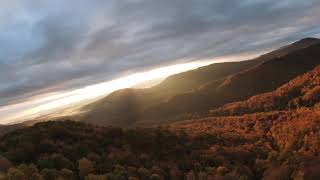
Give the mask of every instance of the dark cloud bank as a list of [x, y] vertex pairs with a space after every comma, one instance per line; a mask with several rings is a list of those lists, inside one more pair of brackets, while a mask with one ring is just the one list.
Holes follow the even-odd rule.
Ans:
[[120, 75], [147, 68], [169, 64], [173, 64], [182, 59], [194, 59], [218, 56], [245, 51], [252, 51], [282, 45], [307, 36], [314, 36], [320, 33], [320, 1], [316, 0], [303, 1], [299, 0], [242, 0], [110, 0], [105, 1], [95, 0], [70, 0], [66, 1], [58, 0], [53, 1], [33, 0], [14, 0], [0, 2], [0, 33], [0, 105], [4, 105], [17, 100], [22, 100], [37, 94], [54, 91], [71, 89], [111, 79]]

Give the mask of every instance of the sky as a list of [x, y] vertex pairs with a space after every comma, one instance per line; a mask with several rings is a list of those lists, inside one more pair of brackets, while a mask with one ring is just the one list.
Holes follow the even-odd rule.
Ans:
[[[306, 37], [320, 37], [320, 0], [303, 1], [299, 0], [187, 0], [40, 0], [1, 0], [0, 5], [0, 124], [11, 122], [16, 117], [22, 117], [30, 112], [37, 113], [42, 109], [46, 110], [59, 107], [69, 101], [87, 100], [98, 95], [102, 95], [117, 89], [132, 86], [151, 77], [158, 78], [194, 68], [218, 60], [239, 54], [238, 59], [249, 58], [248, 54], [258, 54], [266, 50], [278, 47]], [[48, 103], [52, 105], [42, 106]]]

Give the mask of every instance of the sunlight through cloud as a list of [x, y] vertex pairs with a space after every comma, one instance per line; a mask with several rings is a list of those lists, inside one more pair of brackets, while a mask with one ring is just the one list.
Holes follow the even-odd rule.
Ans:
[[35, 98], [30, 101], [17, 104], [2, 108], [0, 108], [0, 112], [7, 115], [2, 120], [1, 124], [11, 123], [21, 121], [25, 121], [31, 118], [33, 118], [74, 105], [85, 104], [89, 102], [94, 99], [100, 98], [107, 95], [112, 92], [121, 89], [133, 87], [136, 85], [156, 79], [163, 79], [171, 75], [194, 69], [214, 63], [232, 61], [236, 61], [253, 58], [262, 52], [258, 52], [260, 53], [244, 54], [216, 58], [212, 59], [203, 59], [203, 60], [184, 63], [167, 66], [153, 69], [148, 71], [135, 73], [127, 76], [109, 81], [88, 86], [78, 89], [70, 91], [62, 92], [51, 93], [46, 96], [40, 96], [39, 98]]

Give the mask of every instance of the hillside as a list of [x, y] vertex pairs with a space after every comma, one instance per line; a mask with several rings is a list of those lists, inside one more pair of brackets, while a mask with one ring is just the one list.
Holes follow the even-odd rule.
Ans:
[[24, 124], [15, 124], [13, 125], [0, 125], [0, 136], [15, 130], [26, 126], [22, 125]]
[[[244, 132], [253, 131], [259, 133], [262, 129], [264, 133], [271, 130], [273, 126], [284, 126], [278, 123], [285, 123], [290, 126], [295, 126], [296, 122], [300, 122], [311, 127], [313, 125], [312, 121], [319, 123], [320, 108], [320, 66], [315, 68], [315, 69], [297, 77], [289, 82], [278, 88], [274, 91], [257, 95], [246, 100], [228, 104], [210, 111], [210, 114], [206, 118], [187, 121], [174, 123], [169, 126], [177, 128], [188, 129], [187, 131], [202, 134], [206, 130], [214, 132], [219, 129], [225, 131], [229, 130], [231, 134], [237, 130]], [[244, 134], [240, 136], [246, 136], [245, 132]]]
[[236, 101], [243, 100], [257, 94], [271, 91], [275, 89], [299, 75], [311, 70], [315, 67], [320, 64], [320, 45], [316, 44], [283, 56], [279, 58], [271, 59], [246, 70], [232, 75], [226, 78], [223, 83], [216, 87], [216, 82], [210, 83], [194, 92], [175, 96], [168, 101], [144, 111], [145, 119], [150, 121], [145, 124], [157, 122], [163, 119], [167, 121], [188, 119], [190, 115], [205, 113], [210, 109], [229, 103]]
[[223, 63], [215, 64], [202, 68], [170, 77], [162, 83], [150, 89], [126, 89], [117, 91], [102, 99], [97, 102], [90, 104], [83, 109], [87, 111], [85, 116], [79, 119], [86, 122], [107, 125], [130, 126], [147, 126], [165, 123], [188, 118], [191, 116], [200, 116], [204, 113], [206, 114], [208, 110], [228, 103], [245, 99], [251, 96], [273, 90], [299, 75], [304, 73], [312, 69], [320, 63], [320, 40], [313, 38], [307, 38], [269, 53], [261, 56], [251, 61], [234, 63]]
[[297, 179], [313, 179], [320, 176], [319, 146], [320, 126], [320, 105], [291, 111], [278, 111], [239, 116], [212, 118], [175, 123], [165, 128], [140, 129], [124, 130], [118, 128], [102, 127], [76, 122], [68, 121], [40, 123], [28, 128], [17, 130], [0, 137], [0, 154], [11, 161], [15, 167], [8, 171], [12, 173], [19, 173], [21, 178], [31, 176], [43, 177], [47, 179], [63, 178], [68, 179], [79, 179], [86, 176], [91, 178], [124, 179], [132, 178], [147, 179], [174, 179], [193, 178], [206, 179], [210, 178], [219, 179], [281, 179], [290, 177]]
[[[71, 179], [81, 179], [85, 177], [93, 179], [131, 179], [135, 178], [142, 179], [182, 179], [186, 178], [213, 179], [283, 179], [291, 177], [290, 179], [315, 179], [320, 176], [320, 163], [319, 159], [320, 149], [319, 139], [320, 135], [320, 104], [312, 107], [288, 111], [277, 111], [239, 116], [232, 116], [215, 118], [211, 117], [203, 119], [187, 121], [173, 124], [167, 127], [157, 128], [124, 130], [119, 128], [102, 127], [71, 121], [61, 121], [40, 123], [28, 128], [17, 130], [0, 137], [0, 155], [11, 162], [15, 166], [6, 173], [10, 177], [14, 175], [23, 179], [29, 177], [41, 177], [49, 180], [58, 178]], [[2, 160], [0, 166], [6, 161]]]
[[269, 53], [263, 55], [258, 58], [262, 61], [265, 62], [266, 62], [273, 59], [277, 57], [282, 57], [289, 54], [302, 49], [307, 48], [313, 45], [315, 45], [319, 43], [319, 39], [315, 38], [305, 38], [301, 40], [294, 43], [280, 48]]
[[[127, 177], [143, 179], [156, 179], [160, 178], [169, 179], [181, 179], [187, 176], [201, 176], [205, 178], [210, 176], [218, 178], [223, 176], [236, 178], [241, 177], [252, 179], [255, 175], [252, 169], [255, 157], [264, 157], [268, 155], [263, 152], [243, 152], [236, 149], [234, 150], [252, 159], [248, 160], [240, 157], [234, 158], [231, 154], [227, 155], [222, 150], [215, 151], [213, 147], [219, 147], [223, 148], [226, 144], [231, 145], [240, 146], [245, 144], [239, 142], [235, 139], [213, 135], [193, 137], [181, 132], [183, 134], [173, 133], [164, 129], [149, 129], [123, 130], [116, 128], [99, 127], [81, 123], [66, 121], [64, 122], [50, 122], [37, 124], [32, 127], [19, 130], [8, 134], [0, 139], [0, 154], [9, 159], [14, 165], [18, 166], [16, 171], [21, 171], [28, 174], [40, 176], [50, 179], [72, 177], [78, 179], [89, 174], [104, 176], [110, 179], [129, 179]], [[79, 160], [86, 163], [90, 168], [84, 171], [77, 165]], [[212, 153], [219, 154], [227, 159], [210, 157]], [[22, 163], [28, 164], [33, 163], [33, 166], [19, 165]], [[224, 143], [217, 143], [224, 139]], [[33, 169], [32, 173], [27, 169]]]
[[216, 63], [211, 65], [175, 75], [169, 77], [159, 84], [151, 88], [143, 89], [127, 89], [119, 90], [96, 102], [90, 104], [82, 108], [83, 110], [89, 112], [82, 118], [86, 123], [89, 118], [91, 120], [87, 122], [108, 125], [121, 125], [119, 126], [131, 125], [142, 118], [141, 113], [145, 110], [168, 100], [176, 95], [191, 92], [195, 90], [209, 82], [213, 81], [220, 82], [215, 85], [218, 86], [223, 82], [223, 78], [235, 73], [256, 65], [259, 61], [246, 61], [244, 62]]
[[0, 135], [6, 133], [4, 131], [6, 127], [7, 126], [1, 125], [0, 126]]
[[[173, 132], [177, 132], [182, 131], [194, 136], [206, 134], [214, 134], [222, 136], [235, 137], [239, 137], [239, 142], [248, 142], [247, 146], [251, 146], [259, 147], [270, 152], [267, 160], [256, 160], [256, 166], [265, 169], [263, 176], [267, 179], [318, 179], [320, 176], [320, 163], [319, 159], [320, 151], [320, 93], [319, 89], [320, 83], [320, 65], [317, 68], [298, 77], [274, 91], [252, 97], [247, 100], [228, 104], [220, 108], [212, 110], [210, 115], [205, 118], [188, 120], [171, 124], [167, 127]], [[278, 161], [270, 164], [270, 159]], [[273, 157], [270, 157], [271, 153]]]
[[320, 101], [320, 65], [313, 70], [305, 74], [294, 79], [272, 92], [270, 92], [251, 97], [251, 98], [245, 101], [240, 102], [236, 102], [225, 105], [222, 107], [211, 111], [210, 115], [214, 116], [221, 115], [239, 115], [252, 113], [259, 112], [265, 112], [277, 110], [285, 110], [296, 109], [302, 107], [309, 107], [314, 105]]

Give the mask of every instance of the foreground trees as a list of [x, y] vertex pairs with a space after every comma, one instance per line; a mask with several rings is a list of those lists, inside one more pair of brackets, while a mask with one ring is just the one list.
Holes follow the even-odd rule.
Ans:
[[102, 179], [115, 180], [128, 179], [132, 180], [167, 179], [181, 180], [206, 179], [284, 179], [288, 177], [292, 179], [313, 179], [320, 176], [320, 140], [320, 124], [319, 120], [320, 104], [312, 108], [296, 110], [289, 113], [279, 112], [247, 115], [235, 117], [225, 117], [206, 119], [195, 122], [190, 121], [174, 124], [166, 128], [150, 129], [123, 130], [118, 128], [100, 127], [70, 121], [41, 123], [32, 127], [15, 131], [0, 138], [0, 168], [5, 175], [5, 179], [34, 180], [75, 179], [98, 180]]
[[94, 171], [94, 166], [93, 162], [87, 159], [87, 158], [83, 158], [78, 161], [79, 167], [78, 166], [79, 171], [79, 175], [82, 177], [86, 177], [87, 176], [92, 172]]

